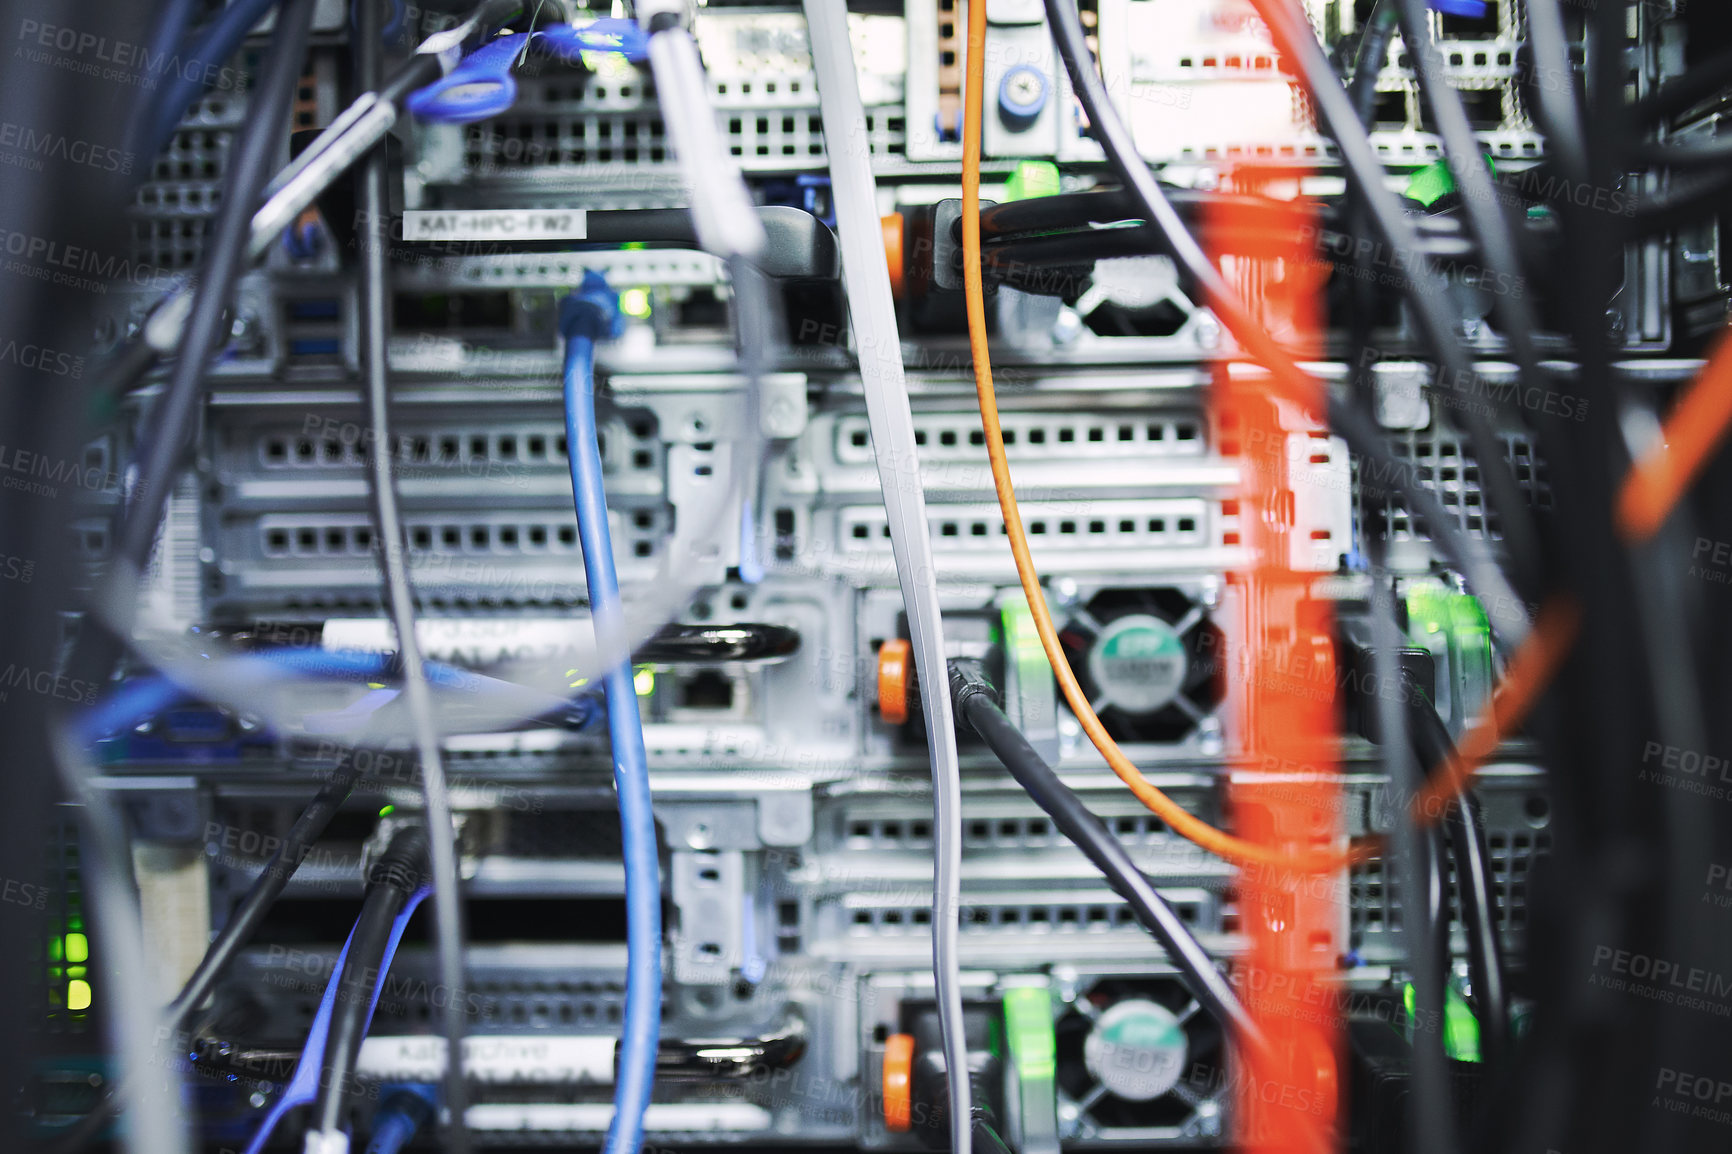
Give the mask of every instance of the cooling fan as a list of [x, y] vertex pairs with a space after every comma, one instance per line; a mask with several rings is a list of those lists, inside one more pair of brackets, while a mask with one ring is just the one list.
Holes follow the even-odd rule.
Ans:
[[1223, 1031], [1175, 978], [1102, 979], [1073, 1000], [1057, 1024], [1057, 1087], [1067, 1101], [1061, 1109], [1074, 1137], [1155, 1140], [1182, 1137], [1199, 1138], [1219, 1136], [1221, 1125], [1220, 1095], [1227, 1082]]
[[1179, 589], [1166, 587], [1145, 589], [1105, 589], [1071, 609], [1058, 632], [1074, 675], [1110, 734], [1117, 741], [1175, 743], [1186, 738], [1213, 713], [1225, 695], [1224, 634], [1210, 621], [1206, 607]]

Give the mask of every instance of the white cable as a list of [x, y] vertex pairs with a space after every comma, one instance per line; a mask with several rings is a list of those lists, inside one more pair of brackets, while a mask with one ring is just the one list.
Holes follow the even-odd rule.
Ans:
[[933, 786], [935, 867], [932, 927], [935, 989], [948, 1076], [951, 1147], [954, 1154], [971, 1154], [971, 1114], [958, 950], [962, 824], [960, 774], [945, 658], [937, 584], [898, 330], [883, 246], [864, 110], [860, 94], [844, 5], [831, 0], [803, 0], [820, 103], [852, 327], [895, 561], [908, 619], [930, 751]]
[[688, 189], [690, 209], [699, 243], [705, 250], [723, 258], [756, 256], [764, 247], [767, 239], [747, 185], [717, 126], [708, 84], [696, 44], [683, 24], [689, 13], [683, 3], [666, 0], [654, 3], [641, 2], [636, 6], [641, 24], [649, 35], [647, 52], [669, 143]]

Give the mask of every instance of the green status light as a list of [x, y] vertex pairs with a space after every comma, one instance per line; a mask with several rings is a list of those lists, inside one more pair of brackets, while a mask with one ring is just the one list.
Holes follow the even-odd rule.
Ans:
[[[1447, 1056], [1457, 1061], [1476, 1062], [1481, 1061], [1479, 1024], [1472, 1009], [1452, 983], [1447, 989], [1444, 1016], [1444, 1046]], [[1409, 982], [1403, 989], [1403, 1002], [1408, 1018], [1408, 1033], [1411, 1040], [1416, 998], [1414, 986]]]
[[1005, 991], [1004, 1008], [1009, 1047], [1016, 1073], [1023, 1081], [1053, 1078], [1056, 1074], [1056, 1038], [1050, 991], [1042, 987], [1015, 987]]

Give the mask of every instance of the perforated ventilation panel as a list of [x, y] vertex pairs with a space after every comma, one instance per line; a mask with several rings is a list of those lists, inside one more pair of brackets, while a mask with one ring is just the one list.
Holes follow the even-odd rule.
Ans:
[[[509, 480], [514, 470], [553, 466], [562, 472], [566, 467], [566, 434], [559, 422], [527, 422], [516, 428], [478, 428], [463, 425], [433, 426], [408, 430], [396, 438], [395, 458], [405, 465], [463, 472], [482, 469], [489, 478]], [[354, 470], [366, 465], [372, 443], [360, 436], [359, 428], [344, 426], [345, 435], [309, 436], [292, 430], [262, 431], [257, 438], [258, 463], [268, 470]], [[600, 432], [600, 451], [607, 471], [659, 469], [661, 455], [653, 421], [611, 422]]]
[[204, 233], [220, 202], [222, 184], [234, 131], [244, 115], [245, 99], [239, 96], [214, 94], [196, 103], [163, 152], [153, 161], [148, 177], [139, 185], [132, 208], [132, 256], [139, 278], [156, 273], [173, 273], [196, 267], [202, 252]]
[[546, 809], [539, 812], [515, 812], [505, 816], [505, 833], [495, 851], [514, 857], [546, 859], [617, 859], [621, 851], [621, 832], [617, 812], [613, 810]]
[[[1352, 867], [1349, 880], [1349, 910], [1351, 941], [1363, 955], [1379, 957], [1400, 951], [1403, 891], [1392, 867], [1381, 858]], [[1498, 927], [1506, 941], [1514, 943], [1527, 927], [1527, 882], [1536, 858], [1551, 849], [1551, 835], [1528, 829], [1495, 828], [1487, 832]], [[1448, 906], [1452, 933], [1464, 933], [1459, 892], [1453, 861], [1448, 868]]]
[[[565, 175], [611, 166], [665, 167], [670, 177], [677, 173], [651, 86], [612, 87], [561, 81], [525, 82], [516, 108], [509, 114], [464, 130], [464, 168], [469, 176], [510, 175], [552, 170]], [[750, 82], [712, 81], [712, 97], [729, 151], [747, 171], [807, 170], [823, 166], [826, 157], [815, 82], [809, 73]], [[873, 157], [898, 158], [905, 154], [906, 124], [901, 108], [886, 106], [866, 111], [868, 137]]]
[[[1206, 453], [1204, 422], [1198, 414], [1136, 415], [1101, 413], [1090, 414], [1004, 413], [1001, 421], [1008, 457], [1013, 460], [1074, 459], [1080, 451], [1089, 458], [1118, 457], [1145, 459], [1151, 456], [1200, 457]], [[957, 460], [985, 462], [985, 437], [978, 414], [915, 414], [915, 437], [923, 462]], [[835, 450], [839, 464], [868, 464], [874, 461], [867, 419], [860, 414], [837, 420]]]
[[[439, 557], [512, 556], [565, 553], [580, 555], [575, 518], [551, 512], [544, 514], [492, 514], [405, 516], [412, 566], [433, 565]], [[370, 522], [364, 514], [348, 515], [331, 514], [306, 517], [272, 515], [260, 519], [261, 555], [270, 558], [371, 558], [374, 544]], [[612, 509], [619, 546], [627, 555], [642, 558], [653, 556], [664, 529], [665, 516], [660, 510], [642, 509], [626, 512]]]
[[[1438, 431], [1435, 420], [1428, 430], [1386, 433], [1398, 460], [1412, 463], [1415, 478], [1435, 491], [1446, 509], [1455, 515], [1463, 531], [1474, 537], [1499, 541], [1503, 537], [1497, 515], [1486, 507], [1479, 467], [1464, 439]], [[1431, 541], [1431, 535], [1398, 501], [1366, 492], [1364, 464], [1356, 457], [1352, 463], [1356, 509], [1364, 527], [1384, 526], [1392, 542]], [[1531, 437], [1524, 433], [1504, 433], [1500, 437], [1506, 460], [1529, 507], [1543, 511], [1552, 508], [1553, 497], [1545, 464], [1539, 457]]]
[[[623, 988], [615, 982], [526, 978], [508, 979], [483, 977], [470, 979], [465, 990], [473, 999], [475, 1010], [470, 1028], [474, 1033], [541, 1031], [565, 1033], [617, 1030], [623, 1016]], [[426, 993], [433, 981], [410, 976], [398, 980], [395, 987], [407, 992], [405, 997], [381, 997], [370, 1032], [380, 1035], [424, 1032], [437, 1027], [442, 1011]], [[308, 999], [308, 1017], [317, 998]]]
[[[1124, 84], [1131, 99], [1122, 102], [1145, 157], [1151, 161], [1189, 163], [1245, 158], [1337, 161], [1335, 145], [1309, 131], [1317, 120], [1306, 94], [1281, 73], [1278, 58], [1263, 38], [1241, 35], [1234, 26], [1197, 19], [1210, 8], [1203, 0], [1119, 0], [1102, 5], [1102, 38], [1129, 42], [1129, 48], [1105, 53], [1111, 85]], [[1492, 0], [1483, 19], [1432, 14], [1431, 21], [1450, 84], [1461, 92], [1469, 120], [1487, 153], [1502, 161], [1538, 160], [1544, 145], [1521, 95], [1526, 33], [1519, 0]], [[1408, 55], [1398, 36], [1378, 81], [1371, 144], [1391, 163], [1424, 164], [1443, 155], [1429, 112], [1421, 101]], [[1337, 4], [1309, 0], [1303, 8], [1330, 47], [1336, 47]]]
[[[1143, 933], [1129, 907], [1119, 900], [1069, 900], [1057, 895], [1037, 901], [970, 899], [960, 910], [961, 930], [966, 934], [1014, 932], [1070, 934], [1097, 932], [1131, 928]], [[906, 904], [854, 908], [848, 911], [848, 930], [853, 935], [919, 931], [931, 926], [931, 905]], [[1219, 932], [1219, 919], [1213, 902], [1203, 891], [1161, 892], [1184, 923], [1202, 932]]]
[[[885, 816], [863, 810], [838, 816], [839, 825], [838, 848], [854, 851], [908, 850], [929, 852], [932, 842], [931, 819], [917, 816]], [[1045, 815], [1009, 814], [989, 816], [976, 813], [963, 824], [964, 850], [973, 851], [1067, 848], [1071, 845]], [[1136, 846], [1172, 845], [1177, 838], [1160, 818], [1148, 813], [1103, 816], [1101, 820], [1123, 845]], [[1186, 798], [1188, 808], [1207, 810], [1201, 797]]]
[[[1220, 503], [1196, 499], [1065, 502], [1024, 502], [1021, 507], [1027, 533], [1033, 538], [1061, 538], [1066, 549], [1120, 549], [1128, 547], [1198, 547], [1210, 544], [1211, 507], [1218, 512]], [[1004, 548], [1001, 538], [1006, 535], [1001, 512], [993, 503], [929, 505], [928, 519], [936, 550], [947, 552], [962, 550], [998, 551]], [[852, 507], [841, 511], [840, 530], [844, 547], [850, 550], [889, 548], [889, 531], [883, 507]]]

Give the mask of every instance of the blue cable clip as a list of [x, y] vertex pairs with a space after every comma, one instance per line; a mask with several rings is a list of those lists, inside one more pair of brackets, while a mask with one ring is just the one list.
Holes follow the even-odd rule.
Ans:
[[635, 21], [608, 17], [585, 25], [557, 25], [532, 33], [516, 33], [495, 37], [468, 55], [448, 75], [410, 94], [405, 105], [418, 118], [441, 123], [467, 124], [483, 120], [508, 110], [517, 99], [517, 83], [512, 73], [515, 66], [531, 45], [541, 54], [563, 60], [575, 60], [587, 52], [618, 53], [634, 64], [645, 60], [648, 41]]
[[1484, 19], [1488, 14], [1487, 0], [1429, 0], [1429, 6], [1434, 10], [1446, 15], [1470, 19]]

